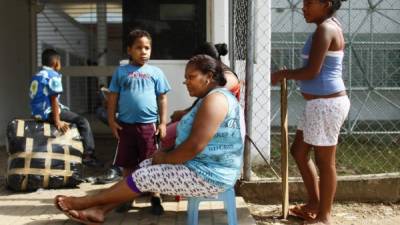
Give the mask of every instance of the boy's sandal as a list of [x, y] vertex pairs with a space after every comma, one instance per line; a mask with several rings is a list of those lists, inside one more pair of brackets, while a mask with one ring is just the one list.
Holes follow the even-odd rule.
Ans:
[[303, 205], [297, 205], [289, 209], [289, 215], [290, 215], [301, 218], [301, 219], [306, 220], [312, 220], [316, 218], [318, 211], [316, 210], [312, 210], [305, 207], [307, 206]]
[[162, 205], [161, 204], [161, 198], [159, 197], [152, 196], [150, 201], [151, 203], [151, 213], [154, 215], [160, 216], [160, 215], [164, 214], [164, 209]]

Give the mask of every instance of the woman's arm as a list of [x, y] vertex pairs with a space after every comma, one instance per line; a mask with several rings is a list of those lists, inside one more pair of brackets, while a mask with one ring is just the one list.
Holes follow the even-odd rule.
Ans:
[[225, 70], [224, 73], [225, 79], [226, 77], [227, 83], [225, 85], [225, 89], [226, 87], [229, 91], [230, 90], [239, 84], [239, 80], [234, 73], [228, 70]]
[[214, 136], [227, 115], [228, 109], [228, 102], [225, 96], [219, 93], [214, 93], [207, 96], [203, 101], [195, 117], [190, 135], [182, 144], [172, 151], [167, 153], [163, 152], [157, 152], [153, 157], [153, 164], [181, 164], [193, 158], [203, 150]]
[[334, 32], [337, 32], [337, 30], [327, 23], [322, 23], [324, 24], [319, 25], [314, 33], [310, 52], [308, 64], [304, 67], [298, 69], [290, 70], [280, 70], [272, 74], [271, 81], [273, 85], [284, 78], [288, 79], [299, 80], [310, 80], [315, 78], [320, 72], [326, 53], [328, 50], [334, 37]]

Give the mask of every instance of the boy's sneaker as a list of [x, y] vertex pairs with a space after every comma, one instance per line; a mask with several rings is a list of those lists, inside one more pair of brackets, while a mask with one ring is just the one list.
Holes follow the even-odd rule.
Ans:
[[162, 215], [164, 212], [163, 206], [161, 204], [161, 198], [159, 197], [152, 196], [150, 201], [151, 203], [151, 212], [153, 215], [157, 215], [158, 216]]
[[118, 206], [115, 210], [115, 211], [119, 213], [123, 213], [127, 212], [134, 207], [132, 207], [133, 201], [129, 201], [124, 203], [123, 203]]
[[85, 156], [87, 157], [83, 156], [85, 157], [82, 160], [83, 165], [84, 165], [88, 167], [90, 167], [99, 168], [104, 166], [104, 164], [98, 160], [95, 156]]
[[122, 178], [122, 175], [120, 169], [117, 167], [111, 167], [104, 176], [97, 177], [95, 182], [93, 183], [96, 184], [106, 184], [118, 181]]

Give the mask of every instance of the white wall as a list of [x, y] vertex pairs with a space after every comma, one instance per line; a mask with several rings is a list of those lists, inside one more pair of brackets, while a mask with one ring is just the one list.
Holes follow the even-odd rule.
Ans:
[[211, 39], [210, 41], [214, 43], [228, 43], [229, 39], [229, 1], [227, 0], [213, 0], [211, 4], [211, 19], [210, 17], [211, 23]]
[[29, 1], [11, 1], [0, 1], [0, 27], [2, 28], [0, 32], [0, 119], [0, 145], [4, 145], [5, 141], [5, 134], [7, 123], [13, 118], [18, 117], [20, 118], [29, 116], [29, 111], [28, 88], [31, 75], [30, 34], [30, 12]]

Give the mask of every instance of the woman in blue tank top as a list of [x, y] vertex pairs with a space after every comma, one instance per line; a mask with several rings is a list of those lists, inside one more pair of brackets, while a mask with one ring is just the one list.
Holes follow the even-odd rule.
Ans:
[[[302, 68], [289, 70], [285, 69], [274, 72], [271, 76], [271, 83], [276, 84], [284, 78], [298, 81], [302, 95], [307, 102], [303, 114], [300, 118], [294, 142], [291, 147], [291, 152], [298, 166], [308, 194], [308, 202], [304, 205], [294, 207], [290, 209], [290, 213], [306, 220], [304, 224], [332, 224], [331, 210], [336, 188], [336, 174], [335, 161], [336, 147], [341, 127], [349, 111], [350, 104], [342, 77], [342, 65], [345, 43], [340, 23], [333, 15], [340, 8], [342, 0], [303, 0], [303, 9], [304, 17], [307, 23], [313, 23], [317, 25], [315, 32], [309, 36], [302, 51], [302, 56], [304, 64]], [[309, 154], [313, 148], [315, 154], [316, 164], [310, 159]], [[319, 183], [316, 167], [319, 171]]]
[[223, 87], [226, 83], [221, 62], [206, 55], [197, 55], [188, 62], [185, 73], [185, 84], [190, 95], [201, 99], [195, 105], [180, 121], [177, 130], [176, 148], [168, 152], [159, 151], [153, 155], [151, 159], [144, 160], [136, 171], [122, 181], [96, 195], [79, 197], [56, 196], [55, 201], [56, 207], [73, 220], [86, 224], [99, 224], [104, 222], [106, 214], [120, 203], [132, 200], [145, 192], [155, 192], [169, 195], [192, 196], [206, 196], [215, 195], [233, 186], [239, 177], [243, 156], [243, 150], [244, 130], [240, 104], [232, 93]]

